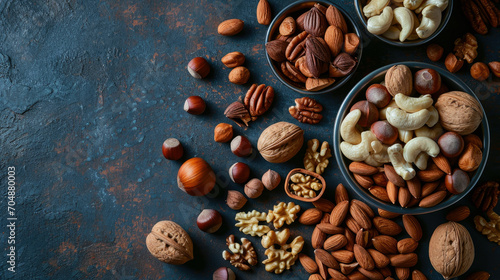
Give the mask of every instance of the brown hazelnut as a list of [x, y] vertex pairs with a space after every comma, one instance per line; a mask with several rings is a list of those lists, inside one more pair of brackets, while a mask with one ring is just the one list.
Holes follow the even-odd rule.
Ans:
[[449, 158], [452, 158], [457, 156], [461, 154], [463, 150], [464, 146], [464, 141], [462, 137], [462, 136], [455, 132], [447, 132], [440, 136], [438, 140], [438, 144], [443, 155]]
[[236, 278], [235, 274], [234, 273], [230, 268], [225, 267], [221, 267], [215, 271], [213, 275], [213, 280], [235, 280]]
[[245, 56], [240, 52], [233, 52], [226, 54], [221, 60], [221, 61], [225, 66], [229, 68], [233, 68], [242, 65], [245, 61]]
[[186, 99], [186, 100], [184, 104], [184, 110], [190, 114], [196, 115], [200, 115], [201, 114], [205, 111], [206, 107], [206, 105], [204, 101], [201, 97], [197, 96], [191, 96]]
[[442, 56], [444, 51], [443, 47], [437, 44], [430, 44], [427, 48], [427, 55], [430, 60], [435, 62], [441, 59]]
[[458, 162], [458, 166], [464, 171], [469, 172], [475, 171], [479, 166], [482, 160], [482, 155], [483, 155], [481, 150], [477, 145], [470, 143], [469, 143], [462, 154], [461, 155]]
[[262, 175], [262, 182], [265, 188], [271, 191], [277, 187], [281, 181], [281, 177], [280, 176], [277, 172], [270, 169]]
[[360, 40], [356, 33], [346, 33], [344, 37], [344, 51], [349, 54], [352, 55], [356, 52], [359, 46], [360, 42]]
[[369, 126], [376, 121], [379, 117], [379, 113], [376, 106], [373, 104], [365, 100], [363, 100], [356, 103], [351, 107], [350, 111], [352, 111], [358, 109], [361, 111], [361, 116], [357, 124], [363, 127], [367, 127]]
[[416, 72], [414, 78], [414, 86], [416, 91], [422, 95], [429, 94], [433, 94], [437, 92], [441, 87], [441, 77], [437, 71], [433, 69], [427, 69], [423, 69]]
[[241, 157], [245, 157], [249, 156], [252, 152], [252, 146], [249, 140], [244, 136], [236, 136], [231, 142], [230, 147], [231, 145], [231, 150], [236, 156]]
[[488, 64], [490, 68], [492, 73], [497, 77], [500, 78], [500, 62], [494, 61]]
[[179, 140], [178, 140], [174, 138], [169, 138], [163, 142], [162, 148], [162, 152], [165, 158], [171, 160], [176, 160], [180, 159], [183, 155], [183, 148]]
[[485, 63], [481, 62], [476, 62], [471, 66], [470, 73], [473, 78], [479, 81], [483, 81], [485, 80], [489, 77], [490, 71], [488, 67]]
[[232, 83], [241, 85], [247, 83], [248, 79], [249, 81], [250, 74], [249, 70], [245, 67], [243, 66], [239, 66], [235, 68], [230, 72], [228, 77], [230, 82]]
[[247, 200], [244, 196], [243, 194], [238, 191], [233, 190], [229, 190], [227, 196], [226, 203], [231, 209], [235, 210], [239, 210], [246, 204]]
[[209, 74], [210, 70], [210, 66], [206, 60], [202, 57], [195, 57], [188, 63], [188, 67], [187, 68], [190, 74], [195, 78], [200, 79], [204, 78]]
[[481, 149], [483, 148], [483, 144], [481, 138], [475, 134], [470, 134], [463, 137], [465, 146], [466, 146], [470, 143], [474, 144], [475, 145]]
[[398, 137], [399, 136], [397, 128], [396, 128], [384, 120], [385, 121], [380, 121], [374, 122], [371, 126], [371, 130], [378, 140], [382, 142], [383, 144], [390, 145], [394, 144]]
[[452, 73], [458, 72], [462, 67], [464, 63], [463, 59], [457, 58], [453, 53], [449, 53], [445, 60], [445, 65], [448, 71]]
[[459, 194], [466, 190], [469, 184], [470, 180], [470, 179], [467, 173], [462, 170], [458, 169], [456, 169], [450, 174], [446, 175], [445, 180], [445, 185], [449, 192], [453, 194]]
[[260, 179], [255, 178], [253, 179], [252, 179], [245, 185], [244, 190], [245, 194], [250, 198], [256, 198], [260, 196], [262, 194], [264, 187]]
[[250, 169], [248, 165], [244, 163], [240, 162], [237, 162], [230, 167], [229, 171], [229, 175], [231, 179], [234, 183], [241, 184], [245, 183], [248, 179], [250, 174]]
[[215, 232], [221, 227], [222, 223], [222, 217], [220, 213], [216, 210], [210, 209], [204, 209], [199, 215], [197, 219], [197, 225], [199, 228], [201, 230], [208, 233], [213, 233]]
[[228, 142], [232, 139], [233, 135], [233, 129], [232, 125], [225, 123], [220, 123], [215, 127], [214, 132], [214, 141], [217, 142], [222, 142], [220, 143]]
[[369, 102], [374, 104], [377, 108], [383, 108], [385, 107], [389, 104], [392, 99], [392, 97], [385, 86], [378, 84], [372, 84], [366, 91], [366, 98]]

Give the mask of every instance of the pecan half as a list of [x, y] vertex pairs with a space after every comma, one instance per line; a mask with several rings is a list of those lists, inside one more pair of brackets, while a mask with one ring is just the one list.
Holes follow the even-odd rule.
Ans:
[[500, 193], [499, 186], [499, 182], [489, 181], [478, 187], [475, 189], [471, 197], [474, 204], [478, 209], [484, 212], [489, 212], [495, 207], [498, 202], [498, 197]]
[[224, 115], [228, 118], [232, 120], [241, 127], [247, 127], [249, 122], [252, 120], [250, 114], [246, 108], [245, 108], [244, 104], [238, 101], [231, 103], [226, 109], [224, 113]]
[[291, 80], [295, 82], [300, 82], [305, 83], [307, 78], [301, 73], [299, 69], [297, 69], [294, 65], [287, 61], [281, 63], [281, 69], [284, 75], [286, 76]]
[[304, 98], [299, 98], [295, 99], [295, 106], [291, 106], [289, 109], [289, 113], [296, 119], [300, 122], [305, 123], [312, 124], [316, 124], [320, 122], [323, 116], [320, 113], [323, 109], [322, 105], [315, 100], [311, 98], [307, 97], [302, 97]]
[[488, 30], [487, 26], [482, 17], [479, 8], [473, 1], [469, 0], [461, 0], [462, 8], [462, 10], [468, 20], [472, 26], [475, 32], [476, 32], [483, 35], [487, 34]]
[[307, 32], [303, 31], [303, 32], [294, 37], [293, 38], [288, 45], [285, 51], [285, 55], [288, 60], [293, 61], [302, 56], [305, 54], [305, 40], [308, 36]]
[[226, 238], [226, 244], [230, 250], [223, 251], [223, 257], [225, 260], [229, 260], [231, 264], [240, 270], [245, 271], [252, 269], [249, 267], [257, 264], [257, 255], [254, 248], [249, 240], [245, 238], [241, 238], [241, 245], [235, 241], [235, 235], [231, 235]]
[[269, 109], [272, 104], [274, 97], [274, 89], [270, 86], [253, 84], [247, 92], [244, 99], [244, 103], [245, 107], [251, 115], [252, 121], [256, 120], [257, 117], [265, 113]]

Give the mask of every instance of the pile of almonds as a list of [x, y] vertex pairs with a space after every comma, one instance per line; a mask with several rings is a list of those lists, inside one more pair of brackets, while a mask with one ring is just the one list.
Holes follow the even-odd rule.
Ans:
[[[418, 270], [412, 269], [418, 262], [418, 257], [415, 251], [423, 234], [420, 224], [414, 216], [408, 215], [403, 215], [402, 220], [405, 230], [409, 237], [402, 236], [403, 228], [393, 220], [400, 215], [379, 209], [377, 217], [369, 206], [358, 200], [354, 199], [350, 200], [347, 191], [343, 185], [339, 183], [335, 192], [335, 203], [323, 198], [313, 203], [317, 207], [306, 210], [299, 218], [299, 222], [306, 225], [315, 225], [311, 240], [315, 256], [314, 260], [305, 254], [299, 255], [299, 260], [306, 271], [311, 274], [309, 280], [332, 279], [330, 278], [343, 280], [354, 279], [391, 280], [393, 273], [401, 280], [412, 279], [422, 280], [427, 279], [423, 273]], [[398, 241], [395, 237], [401, 237]]]

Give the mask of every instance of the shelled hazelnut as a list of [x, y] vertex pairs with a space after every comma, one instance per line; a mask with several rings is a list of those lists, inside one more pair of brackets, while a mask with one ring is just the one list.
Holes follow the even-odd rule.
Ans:
[[489, 77], [490, 73], [490, 71], [488, 67], [485, 63], [481, 62], [477, 62], [472, 65], [470, 70], [471, 76], [475, 79], [479, 81], [483, 81], [487, 79]]

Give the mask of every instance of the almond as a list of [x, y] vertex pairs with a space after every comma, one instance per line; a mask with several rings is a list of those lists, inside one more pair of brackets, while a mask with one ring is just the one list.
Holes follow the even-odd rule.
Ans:
[[323, 215], [323, 212], [322, 212], [316, 208], [312, 208], [305, 210], [303, 214], [300, 216], [298, 220], [301, 224], [306, 225], [310, 225], [317, 224], [321, 219]]
[[410, 270], [411, 269], [407, 268], [396, 267], [395, 270], [396, 276], [397, 276], [399, 280], [405, 280], [409, 279], [410, 275]]
[[[344, 41], [344, 36], [342, 32], [338, 27], [334, 26], [330, 26], [326, 29], [325, 33], [324, 38], [333, 56], [336, 56], [341, 52]], [[358, 162], [353, 162], [349, 167], [350, 171], [354, 173], [362, 175], [368, 175], [366, 174], [362, 174], [355, 172], [351, 170], [351, 166], [353, 163], [357, 163]], [[372, 166], [366, 165], [370, 167]], [[371, 175], [373, 174], [368, 174]]]
[[[349, 166], [349, 170], [353, 173], [360, 175], [363, 175], [368, 176], [373, 175], [379, 172], [378, 168], [367, 164], [362, 162], [352, 162]], [[332, 27], [334, 26], [330, 26], [330, 28]]]
[[412, 197], [408, 189], [406, 188], [400, 188], [398, 194], [398, 201], [401, 206], [401, 207], [405, 208], [408, 207], [408, 203], [409, 204]]
[[346, 230], [345, 228], [345, 232], [344, 234], [347, 240], [347, 245], [346, 243], [345, 249], [348, 250], [353, 251], [353, 249], [355, 242], [355, 235], [352, 231], [347, 228]]
[[345, 218], [345, 223], [348, 229], [354, 233], [357, 233], [361, 228], [361, 227], [352, 216], [348, 215], [346, 219]]
[[382, 274], [385, 278], [386, 276], [385, 280], [395, 280], [395, 279], [391, 277], [392, 273], [391, 269], [388, 267], [383, 268], [379, 269], [379, 270]]
[[352, 273], [348, 275], [349, 280], [369, 280], [369, 278], [368, 278], [362, 274], [362, 273], [358, 271], [356, 271], [352, 272]]
[[285, 41], [277, 40], [272, 40], [274, 41], [269, 41], [265, 46], [267, 54], [268, 54], [271, 59], [278, 62], [282, 62], [287, 60], [285, 53], [287, 47], [289, 43]]
[[361, 201], [356, 199], [352, 199], [351, 202], [352, 203], [357, 205], [371, 218], [373, 218], [375, 215], [372, 209], [365, 203]]
[[434, 206], [438, 204], [446, 198], [447, 192], [447, 191], [442, 190], [444, 191], [438, 191], [425, 197], [420, 201], [419, 206], [425, 208], [433, 207]]
[[323, 279], [327, 279], [327, 268], [321, 261], [317, 256], [315, 256], [315, 260], [318, 266], [318, 271], [322, 278]]
[[356, 260], [362, 268], [369, 270], [371, 270], [375, 268], [375, 264], [373, 259], [366, 249], [356, 244], [354, 244], [354, 255]]
[[335, 203], [338, 204], [342, 201], [347, 201], [349, 200], [349, 196], [347, 191], [343, 184], [339, 183], [336, 188], [335, 191]]
[[429, 170], [425, 170], [419, 171], [417, 172], [417, 176], [421, 181], [426, 182], [431, 182], [435, 181], [439, 179], [445, 175], [445, 173], [439, 169], [431, 169]]
[[413, 270], [412, 275], [412, 280], [427, 280], [427, 278], [421, 271], [417, 270]]
[[332, 255], [328, 252], [322, 249], [315, 249], [314, 253], [316, 258], [323, 264], [329, 268], [340, 269], [340, 267], [338, 263]]
[[402, 228], [398, 224], [391, 220], [381, 217], [375, 217], [373, 220], [373, 224], [380, 234], [386, 235], [395, 236], [402, 232]]
[[422, 237], [423, 234], [421, 226], [419, 222], [415, 216], [405, 214], [405, 215], [402, 216], [404, 227], [407, 232], [414, 240], [418, 242]]
[[324, 212], [323, 217], [320, 222], [321, 223], [329, 223], [330, 219], [330, 215], [329, 213], [325, 213]]
[[383, 186], [383, 187], [387, 185], [388, 181], [388, 180], [384, 172], [379, 172], [381, 173], [374, 174], [372, 177], [374, 181], [375, 184], [379, 186]]
[[343, 16], [337, 8], [331, 5], [330, 5], [326, 11], [325, 16], [326, 14], [326, 19], [329, 25], [335, 26], [339, 28], [345, 34], [348, 32], [347, 25]]
[[379, 271], [375, 270], [367, 270], [361, 267], [357, 269], [359, 270], [358, 271], [366, 277], [370, 279], [371, 280], [384, 280], [384, 278], [382, 274]]
[[482, 159], [482, 154], [483, 156], [481, 149], [476, 145], [471, 143], [466, 146], [466, 147], [460, 157], [458, 162], [458, 166], [464, 171], [469, 172], [475, 171], [480, 166]]
[[228, 36], [232, 36], [237, 34], [242, 31], [243, 27], [244, 27], [244, 23], [242, 20], [238, 19], [229, 19], [219, 24], [218, 29], [218, 33], [221, 35]]
[[328, 200], [323, 198], [320, 198], [312, 203], [318, 209], [323, 212], [331, 213], [335, 205], [334, 203]]
[[377, 198], [385, 202], [391, 202], [388, 196], [386, 189], [382, 187], [376, 186], [371, 186], [373, 187], [369, 188], [370, 193]]
[[358, 204], [352, 203], [351, 202], [350, 209], [350, 213], [351, 215], [354, 219], [362, 228], [367, 229], [371, 228], [372, 224], [370, 218], [365, 212]]
[[479, 271], [472, 274], [467, 277], [466, 280], [488, 280], [490, 278], [490, 274], [487, 272], [483, 271]]
[[362, 228], [357, 232], [356, 236], [356, 240], [355, 238], [356, 244], [357, 244], [363, 247], [367, 247], [367, 246], [369, 239], [369, 232]]
[[373, 185], [374, 183], [371, 177], [362, 175], [359, 175], [354, 173], [353, 175], [355, 180], [364, 188], [367, 189]]
[[311, 243], [312, 247], [316, 249], [318, 248], [322, 248], [327, 236], [326, 235], [326, 234], [319, 229], [317, 225], [313, 231], [311, 238]]
[[341, 234], [336, 234], [326, 239], [323, 246], [324, 249], [330, 251], [334, 251], [339, 249], [343, 247], [347, 244], [347, 240], [345, 236]]
[[394, 238], [390, 236], [386, 235], [380, 235], [372, 238], [372, 243], [374, 248], [378, 251], [384, 254], [396, 254], [398, 253], [397, 248], [397, 240]]
[[412, 238], [406, 238], [399, 241], [398, 240], [397, 246], [398, 252], [402, 254], [405, 254], [414, 252], [418, 246], [418, 242], [416, 241]]
[[225, 55], [221, 60], [221, 61], [225, 66], [229, 68], [233, 68], [239, 66], [241, 66], [245, 61], [245, 56], [240, 52], [239, 52], [235, 51], [237, 52], [232, 52]]
[[268, 25], [271, 23], [272, 17], [271, 12], [271, 8], [267, 0], [260, 0], [257, 6], [256, 14], [258, 23], [264, 25]]
[[342, 263], [351, 263], [354, 259], [354, 254], [352, 251], [346, 250], [339, 250], [331, 252], [332, 256], [339, 262]]
[[413, 197], [418, 199], [419, 198], [420, 198], [422, 193], [422, 189], [420, 180], [416, 177], [412, 178], [412, 179], [407, 181], [407, 185], [408, 189]]
[[393, 166], [391, 165], [386, 164], [385, 166], [384, 164], [384, 171], [389, 181], [393, 182], [393, 184], [399, 187], [405, 187], [406, 185], [405, 181], [402, 177], [397, 174]]
[[329, 223], [321, 223], [316, 226], [316, 227], [324, 233], [330, 235], [344, 233], [344, 228], [335, 226]]
[[422, 186], [422, 190], [421, 197], [425, 197], [434, 192], [439, 185], [440, 183], [440, 181], [434, 181], [436, 182], [431, 182], [427, 183]]
[[335, 280], [348, 280], [350, 279], [339, 271], [334, 269], [329, 268], [328, 271], [329, 275]]
[[350, 201], [346, 200], [340, 202], [335, 206], [330, 215], [330, 224], [337, 226], [341, 225], [344, 220], [346, 217], [349, 211], [349, 202]]
[[324, 279], [321, 275], [317, 274], [313, 274], [309, 276], [308, 280], [322, 280]]
[[410, 254], [399, 254], [390, 256], [390, 262], [392, 266], [396, 267], [405, 268], [412, 267], [416, 265], [418, 261], [418, 257], [417, 254], [413, 253], [408, 253]]
[[385, 255], [374, 249], [369, 249], [367, 250], [373, 259], [375, 264], [377, 268], [383, 268], [387, 266], [390, 262], [389, 258], [385, 256]]
[[446, 215], [446, 219], [450, 221], [459, 222], [466, 219], [470, 215], [470, 211], [469, 207], [464, 205], [456, 208], [451, 211]]
[[387, 194], [390, 200], [393, 204], [397, 204], [396, 203], [398, 199], [399, 188], [390, 181], [389, 181], [386, 186]]
[[311, 274], [315, 273], [318, 271], [318, 267], [316, 263], [313, 259], [306, 255], [302, 253], [300, 254], [299, 255], [299, 260], [301, 264], [308, 273]]
[[360, 265], [356, 262], [348, 264], [341, 263], [340, 265], [341, 271], [344, 275], [348, 275], [349, 274]]
[[396, 213], [395, 213], [378, 208], [378, 212], [379, 216], [384, 217], [382, 218], [392, 219], [397, 217], [401, 215], [402, 214]]
[[447, 158], [442, 154], [441, 153], [437, 156], [432, 158], [433, 161], [440, 170], [447, 174], [451, 174], [451, 168]]

